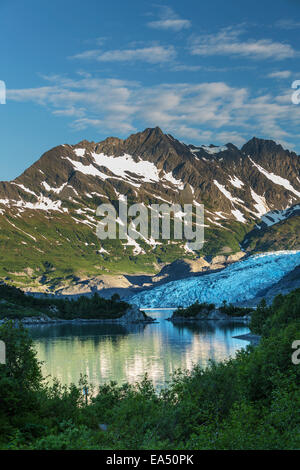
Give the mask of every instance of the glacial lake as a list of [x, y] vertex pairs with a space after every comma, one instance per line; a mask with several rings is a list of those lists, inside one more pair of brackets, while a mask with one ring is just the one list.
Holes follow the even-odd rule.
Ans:
[[229, 323], [207, 322], [189, 323], [174, 325], [165, 319], [171, 315], [172, 310], [145, 310], [149, 315], [157, 319], [159, 323], [142, 325], [90, 324], [76, 324], [42, 325], [30, 327], [30, 333], [33, 338], [39, 361], [43, 361], [42, 369], [44, 376], [57, 377], [63, 384], [77, 383], [81, 374], [86, 374], [90, 383], [96, 386], [112, 380], [121, 384], [125, 382], [134, 382], [142, 379], [146, 371], [158, 389], [164, 386], [170, 379], [173, 372], [178, 368], [191, 369], [194, 364], [206, 365], [210, 359], [221, 361], [229, 357], [233, 357], [238, 350], [246, 347], [249, 342], [241, 340], [232, 337], [250, 332], [249, 328], [243, 323]]

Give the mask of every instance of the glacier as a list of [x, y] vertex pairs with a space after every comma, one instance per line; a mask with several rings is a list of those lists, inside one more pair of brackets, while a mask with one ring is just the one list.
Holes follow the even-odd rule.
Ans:
[[300, 264], [300, 250], [294, 250], [292, 251], [281, 251], [264, 253], [251, 256], [244, 260], [239, 261], [216, 273], [205, 274], [201, 276], [195, 276], [175, 281], [171, 281], [167, 283], [139, 293], [129, 298], [129, 302], [137, 304], [141, 308], [175, 308], [179, 306], [187, 307], [196, 301], [215, 303], [217, 306], [222, 304], [223, 300], [234, 303], [247, 301], [255, 297], [261, 290], [269, 287], [280, 280], [284, 276]]

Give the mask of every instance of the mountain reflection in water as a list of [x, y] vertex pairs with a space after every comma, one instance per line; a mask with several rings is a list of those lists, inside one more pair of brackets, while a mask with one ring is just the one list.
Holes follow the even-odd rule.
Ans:
[[126, 382], [134, 382], [141, 379], [146, 372], [157, 388], [161, 388], [170, 379], [173, 372], [178, 368], [191, 369], [194, 364], [206, 365], [210, 359], [220, 361], [235, 355], [237, 350], [245, 347], [248, 342], [232, 338], [232, 336], [244, 334], [250, 331], [245, 324], [216, 322], [183, 323], [174, 325], [165, 319], [170, 316], [170, 311], [152, 310], [149, 314], [153, 317], [158, 319], [159, 323], [140, 325], [134, 324], [125, 326], [113, 324], [64, 324], [35, 326], [30, 328], [39, 360], [45, 362], [42, 366], [43, 374], [58, 378], [63, 384], [77, 383], [81, 374], [86, 374], [90, 383], [97, 386], [112, 380], [120, 384]]

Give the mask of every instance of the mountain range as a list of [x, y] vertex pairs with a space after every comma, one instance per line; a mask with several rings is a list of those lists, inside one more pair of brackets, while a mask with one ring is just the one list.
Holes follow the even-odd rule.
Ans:
[[[48, 151], [22, 174], [12, 181], [0, 183], [0, 257], [0, 278], [20, 286], [52, 291], [80, 280], [102, 275], [114, 275], [143, 273], [154, 274], [175, 260], [222, 256], [231, 256], [238, 252], [251, 253], [274, 250], [300, 248], [299, 230], [300, 198], [300, 157], [271, 140], [253, 138], [239, 149], [233, 144], [201, 146], [187, 145], [156, 127], [147, 129], [124, 139], [110, 137], [101, 142], [82, 141], [75, 145], [63, 144]], [[193, 253], [184, 242], [176, 240], [165, 241], [149, 239], [106, 240], [100, 242], [96, 235], [96, 226], [99, 221], [95, 210], [103, 201], [115, 204], [126, 195], [129, 203], [142, 202], [148, 207], [151, 203], [202, 203], [205, 208], [205, 241], [202, 251]]]

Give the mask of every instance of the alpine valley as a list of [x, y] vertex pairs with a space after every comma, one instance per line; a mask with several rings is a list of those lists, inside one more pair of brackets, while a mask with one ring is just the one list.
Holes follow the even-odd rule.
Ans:
[[[171, 280], [222, 268], [245, 257], [258, 253], [300, 249], [300, 157], [271, 140], [253, 138], [239, 149], [231, 143], [221, 146], [196, 146], [183, 143], [156, 127], [132, 135], [124, 140], [112, 136], [99, 143], [82, 141], [75, 145], [63, 144], [48, 151], [35, 163], [13, 181], [0, 183], [0, 258], [0, 277], [4, 281], [29, 291], [73, 294], [88, 293], [98, 290], [109, 293], [145, 288]], [[192, 252], [184, 242], [176, 240], [155, 240], [151, 238], [101, 241], [96, 236], [97, 217], [96, 210], [100, 203], [111, 202], [117, 209], [118, 201], [127, 195], [128, 204], [141, 202], [148, 206], [153, 203], [205, 204], [205, 242], [202, 251]], [[289, 276], [300, 271], [298, 267], [293, 266]]]

